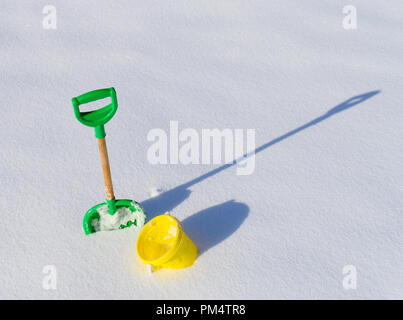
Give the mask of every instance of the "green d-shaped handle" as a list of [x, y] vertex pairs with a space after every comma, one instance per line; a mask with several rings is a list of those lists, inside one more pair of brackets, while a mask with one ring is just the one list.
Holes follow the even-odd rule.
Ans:
[[[85, 93], [77, 97], [72, 98], [72, 103], [74, 108], [74, 112], [77, 120], [85, 125], [95, 128], [95, 134], [96, 138], [101, 139], [105, 137], [105, 133], [104, 126], [113, 116], [117, 110], [117, 101], [115, 89], [113, 88], [100, 89]], [[79, 106], [83, 104], [95, 101], [101, 99], [108, 98], [106, 97], [111, 97], [111, 103], [106, 106], [96, 110], [85, 112], [80, 112]]]

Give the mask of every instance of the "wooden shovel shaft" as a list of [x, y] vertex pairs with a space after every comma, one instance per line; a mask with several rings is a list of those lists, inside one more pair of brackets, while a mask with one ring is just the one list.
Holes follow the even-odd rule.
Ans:
[[101, 161], [104, 179], [105, 190], [106, 194], [106, 200], [110, 200], [114, 199], [114, 194], [111, 176], [111, 174], [108, 155], [107, 150], [105, 138], [101, 138], [103, 139], [97, 139], [98, 143]]

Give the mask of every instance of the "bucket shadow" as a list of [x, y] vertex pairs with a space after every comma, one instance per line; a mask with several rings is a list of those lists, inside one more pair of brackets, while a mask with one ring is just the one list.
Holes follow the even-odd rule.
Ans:
[[359, 95], [350, 98], [332, 108], [322, 115], [262, 145], [252, 151], [235, 160], [233, 163], [225, 164], [172, 189], [164, 192], [155, 197], [146, 200], [141, 203], [147, 213], [147, 218], [151, 219], [157, 215], [170, 211], [171, 211], [189, 197], [191, 192], [190, 187], [211, 177], [235, 165], [239, 162], [264, 150], [288, 138], [337, 114], [355, 106], [380, 93], [380, 90], [375, 90]]
[[182, 221], [183, 230], [195, 244], [199, 251], [199, 256], [214, 246], [226, 239], [238, 229], [247, 217], [249, 213], [249, 207], [245, 204], [231, 200], [220, 204], [200, 211], [187, 218]]

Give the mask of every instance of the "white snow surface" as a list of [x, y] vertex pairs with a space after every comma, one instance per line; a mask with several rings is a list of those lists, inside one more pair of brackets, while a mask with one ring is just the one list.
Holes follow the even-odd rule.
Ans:
[[[402, 151], [403, 131], [403, 37], [403, 1], [356, 1], [358, 27], [355, 31], [342, 28], [344, 1], [278, 0], [267, 1], [211, 0], [140, 1], [124, 0], [50, 1], [57, 8], [57, 30], [42, 29], [43, 2], [2, 0], [0, 6], [0, 90], [2, 97], [0, 172], [1, 185], [0, 200], [0, 298], [5, 299], [207, 299], [330, 299], [403, 298], [403, 155]], [[200, 254], [194, 266], [183, 270], [159, 270], [149, 276], [135, 249], [138, 232], [133, 228], [84, 236], [82, 218], [90, 207], [104, 201], [102, 174], [93, 130], [80, 124], [74, 117], [71, 98], [88, 91], [112, 86], [116, 88], [119, 105], [116, 115], [106, 126], [108, 148], [116, 197], [140, 201], [150, 218], [168, 211], [182, 222], [184, 230], [199, 248]], [[147, 133], [154, 128], [169, 130], [169, 120], [178, 120], [180, 129], [256, 129], [256, 169], [252, 175], [237, 176], [235, 166], [205, 165], [151, 165], [147, 159]], [[354, 265], [357, 272], [357, 288], [349, 290], [343, 289], [343, 267]], [[56, 290], [44, 290], [46, 265], [54, 265], [57, 271]]]
[[[130, 220], [133, 224], [132, 227], [139, 228], [141, 229], [144, 225], [145, 221], [145, 217], [143, 213], [138, 211], [132, 212], [129, 208], [123, 207], [118, 207], [115, 213], [112, 215], [109, 214], [109, 208], [107, 204], [98, 207], [97, 211], [99, 215], [99, 219], [94, 219], [92, 222], [96, 232], [103, 231], [110, 231], [119, 229], [123, 224], [125, 227]], [[138, 207], [133, 201], [131, 206]]]

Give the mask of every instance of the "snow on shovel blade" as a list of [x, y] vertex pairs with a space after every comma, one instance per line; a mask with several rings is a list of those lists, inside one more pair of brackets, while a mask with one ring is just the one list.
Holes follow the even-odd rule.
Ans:
[[144, 226], [145, 220], [145, 214], [143, 209], [140, 204], [135, 201], [129, 200], [116, 200], [116, 212], [111, 216], [108, 211], [109, 209], [107, 203], [102, 203], [95, 206], [88, 210], [84, 217], [83, 226], [85, 234], [89, 234], [101, 231], [108, 231], [122, 229], [133, 226], [140, 229]]

